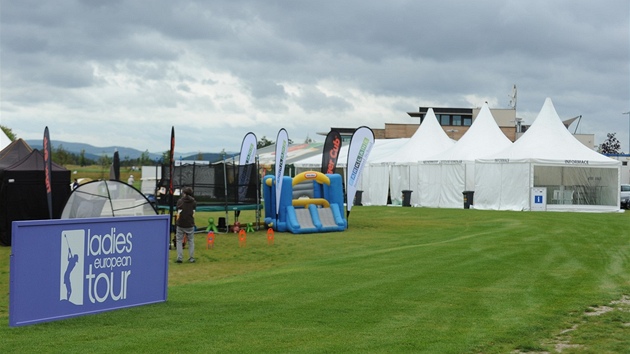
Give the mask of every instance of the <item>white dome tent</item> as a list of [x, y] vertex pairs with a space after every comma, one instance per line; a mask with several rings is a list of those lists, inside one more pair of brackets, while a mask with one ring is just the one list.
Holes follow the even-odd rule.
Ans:
[[535, 121], [522, 137], [509, 147], [489, 157], [476, 160], [475, 168], [474, 209], [506, 210], [531, 210], [530, 194], [533, 187], [546, 187], [547, 210], [566, 211], [619, 211], [620, 162], [602, 155], [580, 143], [567, 129], [560, 120], [551, 100], [547, 98]]
[[132, 186], [120, 181], [114, 180], [98, 180], [85, 183], [77, 187], [70, 195], [61, 215], [61, 219], [78, 218], [106, 217], [156, 215], [157, 211], [148, 199], [139, 191]]

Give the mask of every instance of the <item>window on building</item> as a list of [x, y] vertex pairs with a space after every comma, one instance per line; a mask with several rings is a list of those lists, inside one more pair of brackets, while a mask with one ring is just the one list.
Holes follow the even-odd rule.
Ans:
[[[472, 126], [472, 116], [465, 113], [455, 114], [444, 114], [436, 113], [436, 117], [438, 121], [441, 126]], [[422, 123], [426, 115], [421, 113], [420, 118], [420, 122]]]

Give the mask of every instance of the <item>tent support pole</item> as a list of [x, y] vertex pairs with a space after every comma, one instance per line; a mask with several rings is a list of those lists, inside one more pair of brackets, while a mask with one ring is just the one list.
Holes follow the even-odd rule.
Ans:
[[259, 164], [259, 157], [257, 156], [256, 155], [255, 160], [256, 175], [257, 179], [255, 184], [256, 186], [256, 230], [260, 230], [260, 213], [261, 215], [260, 208], [260, 199], [261, 180]]
[[224, 154], [223, 166], [224, 184], [225, 209], [226, 230], [225, 234], [229, 232], [229, 221], [228, 202], [228, 197], [227, 176], [226, 170], [227, 166], [227, 161]]

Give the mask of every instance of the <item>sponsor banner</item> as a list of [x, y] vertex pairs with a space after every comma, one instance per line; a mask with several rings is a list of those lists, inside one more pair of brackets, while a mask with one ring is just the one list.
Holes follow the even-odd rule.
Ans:
[[46, 126], [44, 131], [43, 144], [44, 163], [45, 181], [45, 185], [47, 198], [47, 202], [49, 214], [49, 219], [53, 218], [52, 192], [52, 150], [50, 141], [49, 130], [47, 126]]
[[361, 126], [354, 132], [350, 142], [348, 153], [346, 184], [346, 201], [348, 215], [351, 210], [354, 198], [361, 173], [364, 166], [367, 162], [370, 152], [374, 144], [374, 135], [372, 130], [369, 127]]
[[249, 180], [257, 152], [257, 139], [255, 134], [249, 131], [245, 136], [242, 142], [239, 158], [239, 188], [238, 190], [239, 200], [245, 200], [246, 198], [249, 182]]
[[276, 217], [279, 213], [281, 192], [284, 173], [288, 150], [288, 133], [283, 127], [278, 133], [276, 141], [275, 171], [276, 193]]
[[63, 319], [112, 310], [166, 301], [167, 295], [168, 260], [168, 244], [164, 241], [169, 239], [169, 215], [115, 218], [98, 218], [22, 221], [13, 222], [13, 239], [10, 263], [10, 277], [9, 326], [21, 326]]
[[170, 143], [169, 158], [169, 193], [172, 197], [173, 193], [173, 188], [174, 168], [174, 158], [175, 138], [175, 134], [174, 127], [172, 127]]
[[172, 126], [170, 142], [169, 161], [169, 194], [168, 192], [169, 198], [169, 210], [170, 220], [173, 220], [174, 210], [174, 198], [173, 196], [174, 192], [173, 188], [174, 180], [174, 159], [175, 139], [175, 135], [174, 126]]
[[325, 174], [330, 174], [334, 173], [336, 166], [340, 149], [341, 149], [342, 143], [341, 136], [339, 132], [335, 130], [331, 130], [327, 135], [324, 145], [323, 149], [322, 160], [321, 172]]
[[254, 163], [257, 150], [257, 139], [255, 133], [250, 132], [245, 135], [242, 142], [241, 149], [239, 157], [239, 165], [245, 165], [249, 164]]
[[110, 167], [110, 172], [109, 179], [112, 180], [116, 180], [116, 181], [120, 180], [120, 161], [119, 152], [116, 150], [113, 155], [112, 165]]

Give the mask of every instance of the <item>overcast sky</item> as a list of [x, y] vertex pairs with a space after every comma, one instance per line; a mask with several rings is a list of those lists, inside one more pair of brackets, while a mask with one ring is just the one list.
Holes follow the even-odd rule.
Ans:
[[40, 140], [47, 125], [53, 140], [83, 142], [98, 146], [122, 146], [157, 152], [168, 151], [171, 126], [175, 127], [177, 152], [200, 152], [237, 151], [246, 132], [275, 141], [279, 128], [285, 128], [294, 143], [309, 137], [319, 142], [331, 127], [359, 127], [384, 128], [385, 123], [415, 123], [407, 113], [420, 107], [479, 107], [486, 100], [492, 108], [508, 108], [512, 86], [517, 85], [517, 115], [530, 125], [549, 96], [562, 119], [583, 115], [578, 132], [595, 134], [595, 144], [603, 143], [607, 133], [616, 133], [624, 151], [629, 151], [630, 112], [630, 2], [626, 0], [538, 0], [418, 1], [322, 0], [314, 1], [210, 0], [206, 1], [58, 0], [0, 0], [1, 60], [1, 124], [11, 128], [19, 138]]

